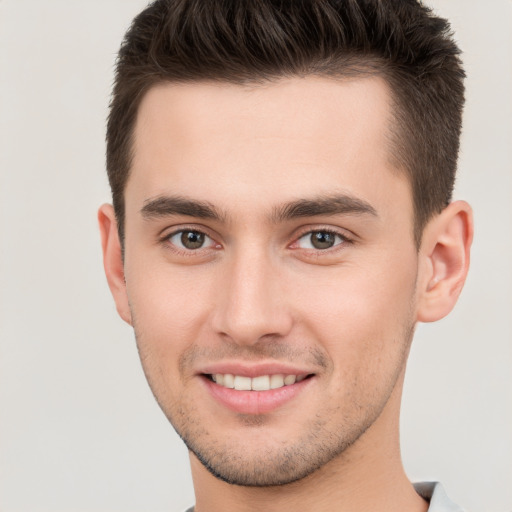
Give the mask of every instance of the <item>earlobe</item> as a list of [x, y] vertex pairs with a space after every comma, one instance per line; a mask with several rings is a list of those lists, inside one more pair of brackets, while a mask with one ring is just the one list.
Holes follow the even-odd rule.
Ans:
[[471, 207], [465, 201], [457, 201], [452, 203], [446, 208], [428, 224], [424, 231], [420, 252], [421, 268], [418, 280], [418, 299], [417, 320], [423, 322], [431, 322], [439, 320], [445, 316], [453, 309], [465, 282], [469, 266], [470, 254], [470, 248], [473, 236], [473, 223]]
[[103, 204], [98, 211], [98, 219], [102, 245], [103, 255], [103, 259], [105, 274], [119, 314], [123, 320], [132, 325], [131, 314], [127, 295], [121, 246], [118, 233], [116, 219], [112, 205], [108, 204]]

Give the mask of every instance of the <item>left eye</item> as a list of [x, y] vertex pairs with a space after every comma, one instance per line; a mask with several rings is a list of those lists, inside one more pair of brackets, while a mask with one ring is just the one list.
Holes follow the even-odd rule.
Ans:
[[167, 239], [174, 245], [182, 249], [191, 250], [195, 250], [200, 249], [206, 246], [211, 246], [215, 243], [212, 239], [205, 234], [199, 231], [191, 230], [183, 230], [175, 233]]
[[298, 248], [307, 249], [323, 250], [331, 248], [344, 242], [344, 238], [338, 234], [333, 232], [320, 230], [318, 231], [312, 231], [304, 235], [298, 239], [297, 244]]

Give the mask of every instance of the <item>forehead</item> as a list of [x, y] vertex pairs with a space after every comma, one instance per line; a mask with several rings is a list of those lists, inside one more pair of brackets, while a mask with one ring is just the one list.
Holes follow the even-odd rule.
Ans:
[[134, 160], [126, 191], [138, 204], [157, 195], [178, 194], [206, 199], [211, 202], [256, 201], [259, 197], [269, 201], [291, 200], [313, 194], [328, 194], [339, 191], [360, 197], [404, 179], [391, 165], [389, 155], [389, 128], [391, 117], [390, 95], [386, 83], [378, 77], [346, 80], [310, 77], [285, 79], [262, 85], [236, 85], [221, 83], [160, 84], [152, 88], [141, 101], [134, 135]]

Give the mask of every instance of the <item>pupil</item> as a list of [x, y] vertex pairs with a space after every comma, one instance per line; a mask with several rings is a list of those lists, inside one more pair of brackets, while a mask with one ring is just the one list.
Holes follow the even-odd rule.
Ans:
[[329, 248], [333, 246], [335, 241], [335, 237], [333, 234], [326, 232], [316, 232], [311, 235], [311, 241], [313, 246], [318, 249], [325, 249]]
[[181, 241], [184, 247], [188, 249], [197, 249], [201, 247], [204, 243], [204, 234], [198, 232], [192, 231], [184, 231], [181, 236]]

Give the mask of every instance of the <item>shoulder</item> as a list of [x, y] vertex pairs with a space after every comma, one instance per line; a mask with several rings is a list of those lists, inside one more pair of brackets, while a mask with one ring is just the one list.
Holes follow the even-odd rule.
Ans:
[[413, 484], [416, 492], [430, 503], [428, 512], [464, 512], [464, 509], [453, 503], [448, 497], [442, 486], [439, 482], [421, 482]]

